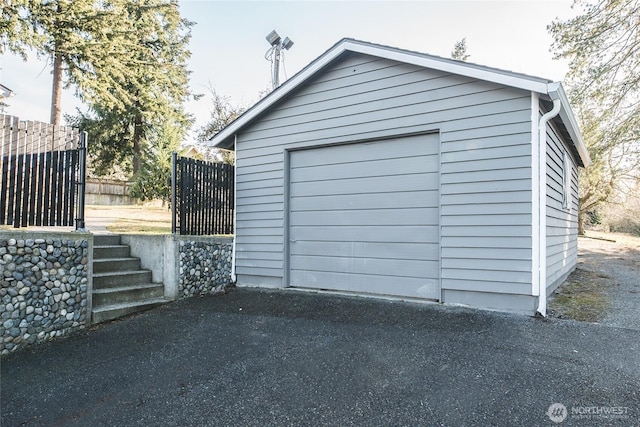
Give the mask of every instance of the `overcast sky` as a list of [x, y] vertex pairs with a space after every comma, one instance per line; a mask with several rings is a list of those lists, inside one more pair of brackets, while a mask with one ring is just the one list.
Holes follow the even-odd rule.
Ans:
[[[435, 55], [449, 57], [455, 43], [466, 36], [470, 62], [562, 81], [566, 70], [566, 63], [553, 60], [550, 52], [551, 38], [545, 28], [556, 18], [565, 19], [575, 15], [570, 0], [542, 1], [359, 1], [341, 2], [321, 1], [255, 2], [235, 1], [231, 2], [179, 0], [182, 16], [196, 23], [192, 29], [190, 70], [192, 91], [207, 94], [210, 83], [220, 95], [229, 96], [235, 104], [250, 104], [258, 98], [258, 93], [270, 86], [270, 63], [263, 57], [269, 46], [264, 37], [274, 28], [282, 37], [289, 36], [295, 44], [285, 55], [285, 74], [290, 77], [341, 39], [347, 37]], [[26, 64], [13, 55], [5, 54], [0, 59], [0, 82], [17, 93], [8, 101], [9, 107], [6, 112], [27, 120], [49, 121], [51, 70], [46, 60], [37, 60], [33, 54]], [[210, 100], [205, 97], [187, 104], [187, 111], [196, 117], [196, 127], [204, 124], [208, 117]], [[63, 100], [63, 113], [73, 113], [81, 105], [71, 91], [66, 91]]]

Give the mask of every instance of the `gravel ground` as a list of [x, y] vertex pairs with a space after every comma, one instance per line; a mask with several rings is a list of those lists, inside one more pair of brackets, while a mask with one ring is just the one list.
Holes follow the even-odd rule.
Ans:
[[607, 276], [612, 282], [612, 286], [606, 286], [606, 292], [609, 298], [611, 305], [609, 312], [598, 322], [604, 325], [640, 331], [640, 250], [623, 243], [612, 242], [588, 238], [579, 238], [579, 268], [594, 273]]

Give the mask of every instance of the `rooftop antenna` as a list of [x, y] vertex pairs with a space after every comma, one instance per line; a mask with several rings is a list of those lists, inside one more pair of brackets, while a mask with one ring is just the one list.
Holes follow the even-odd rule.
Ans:
[[294, 42], [286, 36], [283, 40], [274, 29], [265, 37], [271, 46], [265, 55], [266, 59], [271, 61], [272, 65], [272, 82], [274, 91], [279, 85], [279, 70], [281, 58], [281, 53], [282, 49], [288, 50], [293, 46]]

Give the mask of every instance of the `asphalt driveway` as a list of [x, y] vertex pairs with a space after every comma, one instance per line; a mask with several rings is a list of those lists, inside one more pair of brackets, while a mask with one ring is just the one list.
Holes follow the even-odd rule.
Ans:
[[[108, 324], [8, 356], [2, 360], [1, 401], [2, 426], [70, 425], [87, 426], [147, 426], [386, 425], [506, 425], [555, 425], [546, 412], [556, 402], [567, 408], [563, 425], [640, 425], [640, 331], [554, 319], [545, 321], [528, 317], [427, 304], [417, 304], [287, 291], [237, 289], [224, 296], [187, 299], [124, 320]], [[553, 415], [563, 416], [557, 404]]]

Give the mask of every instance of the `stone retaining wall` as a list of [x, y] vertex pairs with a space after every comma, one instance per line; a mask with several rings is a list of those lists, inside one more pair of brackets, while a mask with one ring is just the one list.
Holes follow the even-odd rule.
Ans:
[[[90, 323], [92, 282], [93, 234], [75, 232], [61, 233], [25, 231], [2, 231], [0, 237], [0, 354], [7, 354], [25, 345], [42, 341], [87, 327]], [[231, 278], [233, 239], [224, 237], [180, 236], [162, 235], [126, 235], [121, 237], [124, 243], [131, 245], [133, 255], [141, 257], [143, 268], [153, 269], [153, 282], [165, 283], [165, 297], [171, 299], [221, 292], [232, 283]]]
[[231, 284], [232, 244], [232, 239], [226, 238], [211, 238], [195, 236], [180, 236], [178, 252], [178, 299], [194, 295], [223, 292], [226, 287]]
[[88, 233], [45, 233], [23, 232], [1, 232], [0, 240], [0, 354], [6, 354], [24, 345], [60, 336], [85, 327], [89, 322], [90, 300], [91, 255], [93, 236]]

